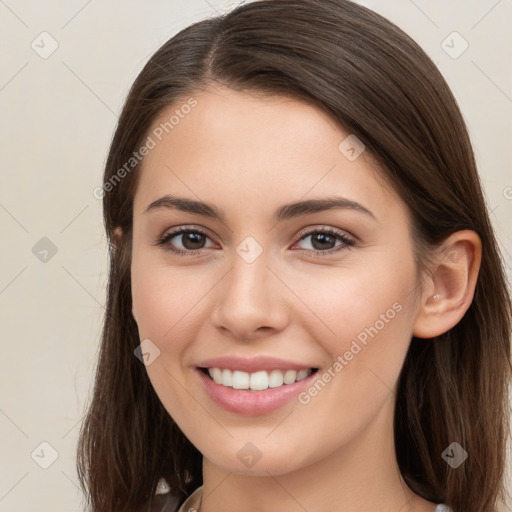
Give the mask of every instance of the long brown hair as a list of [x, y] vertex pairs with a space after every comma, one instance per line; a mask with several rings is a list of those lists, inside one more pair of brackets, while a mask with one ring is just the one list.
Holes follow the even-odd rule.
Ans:
[[[511, 374], [510, 345], [511, 307], [502, 260], [491, 226], [467, 130], [456, 102], [443, 77], [424, 51], [399, 28], [374, 12], [346, 0], [265, 0], [243, 5], [224, 15], [197, 22], [175, 35], [151, 57], [132, 86], [119, 119], [106, 162], [103, 203], [105, 228], [109, 241], [110, 269], [106, 309], [94, 390], [80, 434], [77, 463], [80, 480], [93, 512], [133, 511], [150, 502], [160, 477], [166, 478], [173, 494], [182, 500], [202, 483], [202, 456], [179, 429], [156, 396], [144, 366], [133, 354], [141, 341], [131, 311], [130, 261], [133, 200], [142, 164], [125, 166], [146, 140], [152, 124], [164, 108], [186, 102], [188, 96], [216, 81], [235, 90], [287, 95], [315, 103], [350, 133], [357, 136], [376, 160], [380, 172], [408, 205], [420, 265], [427, 261], [429, 252], [455, 231], [473, 229], [482, 239], [483, 253], [474, 300], [460, 322], [448, 332], [430, 341], [413, 338], [398, 382], [394, 428], [397, 457], [401, 474], [412, 490], [429, 501], [446, 503], [456, 512], [492, 512], [505, 495], [503, 481], [509, 427], [508, 390]], [[457, 470], [449, 466], [441, 455], [456, 440], [470, 455]], [[115, 244], [114, 229], [120, 226], [124, 232], [122, 243]]]

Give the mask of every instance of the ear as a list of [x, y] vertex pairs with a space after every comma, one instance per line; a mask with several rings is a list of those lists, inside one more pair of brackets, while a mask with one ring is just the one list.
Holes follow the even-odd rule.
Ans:
[[[122, 229], [119, 225], [113, 230], [112, 234], [112, 238], [113, 238], [116, 249], [119, 249], [122, 243], [123, 233]], [[132, 315], [135, 321], [136, 321], [136, 319], [134, 313], [134, 307], [132, 302]]]
[[115, 246], [118, 250], [122, 242], [122, 238], [123, 234], [122, 229], [119, 225], [113, 230], [112, 234], [112, 238], [114, 239]]
[[469, 307], [473, 299], [481, 261], [481, 241], [476, 232], [469, 230], [463, 230], [452, 234], [445, 240], [441, 253], [437, 255], [431, 272], [424, 282], [422, 291], [413, 328], [413, 336], [420, 338], [433, 338], [446, 332], [460, 321]]

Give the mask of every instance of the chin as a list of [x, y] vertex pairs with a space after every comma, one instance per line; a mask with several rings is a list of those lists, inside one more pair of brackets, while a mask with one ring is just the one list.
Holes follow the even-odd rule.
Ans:
[[243, 443], [234, 440], [222, 447], [218, 445], [213, 449], [211, 442], [205, 450], [199, 449], [209, 462], [227, 472], [250, 476], [275, 476], [287, 474], [305, 468], [324, 456], [319, 450], [315, 450], [313, 454], [308, 455], [304, 448], [303, 440], [293, 443], [288, 439], [287, 447], [284, 442], [277, 446], [265, 444], [264, 441], [251, 443], [250, 441]]

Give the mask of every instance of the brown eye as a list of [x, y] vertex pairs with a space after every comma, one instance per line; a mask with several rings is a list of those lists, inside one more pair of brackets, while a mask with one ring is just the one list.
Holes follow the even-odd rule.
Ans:
[[[300, 241], [304, 240], [311, 237], [310, 248], [303, 249], [308, 253], [315, 255], [331, 254], [355, 245], [355, 240], [340, 231], [329, 228], [322, 229], [318, 229], [307, 232], [300, 237]], [[338, 245], [335, 244], [339, 241]]]
[[[165, 249], [178, 254], [193, 254], [195, 252], [205, 248], [205, 242], [209, 237], [203, 232], [197, 229], [182, 228], [166, 234], [157, 242], [158, 245], [162, 245]], [[181, 243], [182, 248], [179, 247], [179, 243]], [[178, 244], [177, 248], [174, 247]]]

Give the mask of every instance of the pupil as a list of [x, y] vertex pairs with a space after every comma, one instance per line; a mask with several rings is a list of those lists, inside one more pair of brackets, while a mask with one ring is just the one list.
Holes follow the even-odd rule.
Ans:
[[[202, 241], [201, 239], [203, 235], [199, 233], [188, 233], [187, 235], [183, 235], [183, 237], [182, 242], [185, 248], [192, 250], [196, 249], [201, 248], [194, 245], [194, 241], [197, 245], [197, 242], [200, 246]], [[192, 243], [191, 244], [187, 243], [192, 239]]]
[[[333, 242], [333, 237], [331, 237], [331, 236], [323, 233], [319, 233], [317, 234], [312, 236], [312, 240], [313, 240], [312, 244], [315, 249], [324, 249], [326, 248], [325, 244], [326, 240], [328, 244]], [[325, 243], [320, 243], [320, 247], [317, 247], [315, 243], [316, 237], [318, 237]]]

